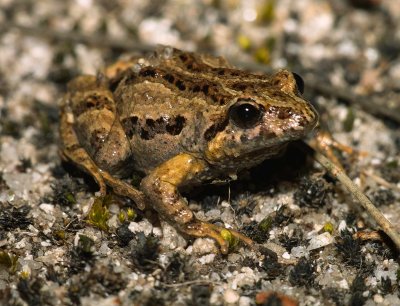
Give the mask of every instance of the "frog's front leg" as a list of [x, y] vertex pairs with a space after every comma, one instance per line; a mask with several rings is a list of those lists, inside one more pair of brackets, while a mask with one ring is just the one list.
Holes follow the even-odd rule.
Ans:
[[[227, 254], [229, 245], [223, 238], [221, 232], [224, 228], [196, 219], [193, 212], [189, 208], [186, 201], [181, 195], [178, 190], [181, 186], [195, 182], [200, 182], [202, 177], [207, 169], [207, 165], [205, 161], [186, 153], [182, 153], [161, 164], [142, 180], [141, 184], [141, 188], [148, 198], [150, 203], [157, 212], [165, 219], [174, 225], [180, 231], [190, 236], [197, 237], [209, 237], [215, 239], [220, 246], [222, 253]], [[245, 236], [233, 230], [229, 230], [233, 235], [248, 244], [253, 245], [252, 240]]]

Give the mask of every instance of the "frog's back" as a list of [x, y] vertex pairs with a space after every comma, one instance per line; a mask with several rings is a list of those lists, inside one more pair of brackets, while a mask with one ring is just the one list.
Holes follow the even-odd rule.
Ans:
[[212, 77], [212, 69], [226, 69], [228, 65], [223, 58], [208, 57], [202, 58], [197, 55], [169, 48], [165, 48], [149, 59], [139, 59], [128, 70], [124, 71], [118, 82], [114, 86], [113, 92], [115, 99], [118, 116], [130, 144], [133, 155], [134, 168], [146, 173], [163, 162], [176, 155], [183, 152], [189, 152], [200, 155], [208, 140], [226, 126], [226, 107], [232, 95], [220, 82]]
[[[222, 58], [187, 52], [167, 47], [157, 51], [153, 57], [138, 59], [127, 69], [117, 77], [111, 80], [110, 87], [114, 95], [118, 117], [130, 145], [133, 158], [133, 168], [147, 173], [172, 157], [183, 152], [191, 153], [221, 167], [236, 169], [248, 167], [276, 154], [282, 143], [301, 137], [314, 127], [317, 119], [315, 111], [308, 103], [302, 99], [294, 75], [286, 70], [282, 70], [271, 76], [255, 74], [233, 68]], [[239, 118], [230, 118], [230, 109], [235, 105], [240, 114]]]

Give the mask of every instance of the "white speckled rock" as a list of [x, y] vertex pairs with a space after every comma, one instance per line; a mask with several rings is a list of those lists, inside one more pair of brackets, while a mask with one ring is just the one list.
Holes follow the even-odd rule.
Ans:
[[307, 251], [309, 251], [317, 249], [328, 245], [333, 243], [334, 242], [334, 238], [327, 232], [325, 232], [317, 236], [314, 236], [309, 242], [309, 246], [307, 247]]
[[229, 305], [237, 303], [240, 297], [238, 293], [235, 291], [231, 289], [226, 289], [224, 293], [224, 301]]
[[214, 241], [214, 240], [207, 238], [197, 238], [193, 243], [192, 248], [192, 252], [195, 254], [200, 255], [212, 253], [216, 253], [219, 251]]

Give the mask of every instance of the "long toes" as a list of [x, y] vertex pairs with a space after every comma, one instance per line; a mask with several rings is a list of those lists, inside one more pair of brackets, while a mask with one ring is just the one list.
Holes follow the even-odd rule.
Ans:
[[228, 236], [231, 235], [236, 238], [236, 242], [239, 240], [244, 242], [248, 245], [253, 247], [254, 243], [251, 239], [236, 231], [208, 223], [199, 221], [198, 221], [186, 226], [186, 227], [183, 231], [187, 234], [197, 237], [208, 237], [214, 239], [218, 243], [223, 254], [227, 254], [229, 250], [229, 247], [233, 245], [232, 240], [235, 240], [235, 239], [227, 239], [226, 233], [228, 233]]

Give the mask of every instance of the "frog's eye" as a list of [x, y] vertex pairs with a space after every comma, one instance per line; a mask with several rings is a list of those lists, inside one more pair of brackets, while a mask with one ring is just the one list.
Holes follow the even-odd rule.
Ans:
[[263, 113], [258, 104], [247, 101], [239, 101], [229, 109], [229, 118], [233, 124], [240, 128], [246, 129], [254, 127], [261, 119]]
[[292, 72], [294, 73], [292, 73], [294, 78], [295, 79], [297, 88], [302, 95], [304, 93], [304, 89], [305, 85], [304, 86], [304, 81], [301, 76], [296, 73]]

